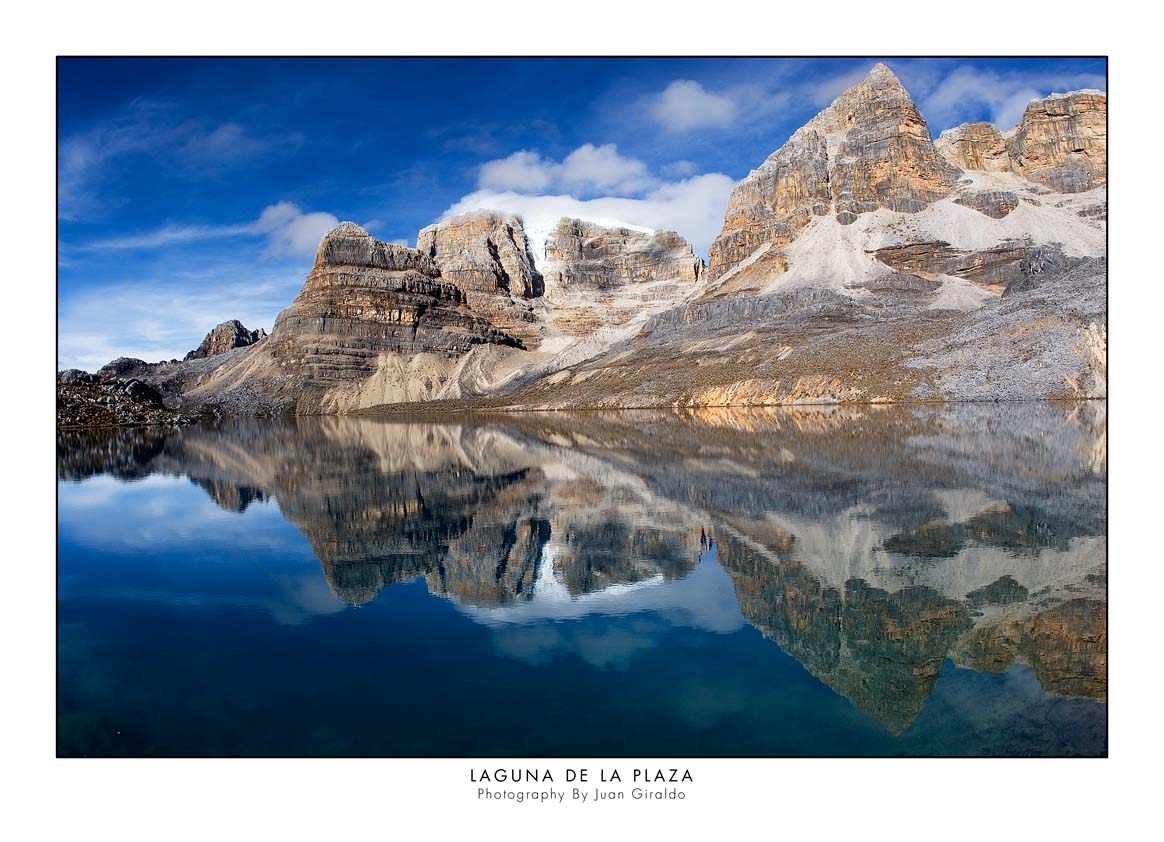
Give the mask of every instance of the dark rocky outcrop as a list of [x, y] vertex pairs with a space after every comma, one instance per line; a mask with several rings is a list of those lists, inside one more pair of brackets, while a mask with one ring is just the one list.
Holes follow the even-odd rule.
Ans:
[[1064, 271], [1080, 261], [1066, 256], [1056, 246], [1036, 246], [1029, 243], [1013, 242], [978, 251], [968, 252], [952, 248], [949, 243], [937, 241], [880, 248], [874, 254], [878, 260], [898, 271], [914, 273], [933, 278], [943, 274], [963, 278], [981, 286], [1003, 292], [1011, 292], [1032, 287], [1036, 282], [1032, 278], [1043, 273]]
[[954, 201], [958, 204], [969, 207], [995, 219], [1000, 219], [1005, 217], [1019, 206], [1020, 200], [1017, 194], [1009, 191], [978, 191], [974, 192], [968, 192], [958, 196]]
[[239, 320], [229, 320], [218, 325], [209, 332], [197, 348], [186, 354], [185, 360], [213, 357], [236, 348], [247, 347], [264, 339], [268, 335], [264, 329], [248, 330]]
[[193, 418], [165, 405], [162, 394], [150, 385], [138, 379], [111, 379], [72, 370], [59, 373], [57, 380], [57, 427], [108, 427], [156, 424], [180, 424], [192, 422]]

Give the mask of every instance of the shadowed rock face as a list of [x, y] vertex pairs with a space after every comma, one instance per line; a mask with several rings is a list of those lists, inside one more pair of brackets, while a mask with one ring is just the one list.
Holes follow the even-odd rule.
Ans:
[[218, 325], [210, 331], [197, 348], [186, 354], [185, 360], [206, 358], [219, 355], [236, 348], [247, 347], [256, 343], [265, 338], [267, 334], [265, 330], [261, 328], [253, 331], [249, 330], [238, 320], [229, 320]]
[[835, 215], [838, 222], [850, 224], [861, 214], [884, 208], [913, 214], [948, 194], [960, 173], [938, 153], [931, 138], [929, 128], [893, 72], [878, 63], [861, 83], [847, 91], [801, 129], [733, 191], [722, 232], [710, 248], [710, 276], [717, 279], [764, 244], [779, 246], [790, 243], [814, 216]]
[[310, 386], [365, 378], [375, 370], [380, 353], [416, 354], [426, 352], [463, 353], [475, 345], [486, 343], [517, 346], [519, 342], [467, 308], [463, 290], [441, 279], [440, 272], [430, 256], [415, 250], [378, 241], [350, 221], [329, 232], [322, 240], [313, 267], [299, 296], [276, 320], [269, 343], [276, 360], [298, 374]]
[[535, 265], [520, 217], [491, 212], [476, 212], [453, 218], [423, 229], [418, 233], [417, 250], [431, 258], [440, 271], [442, 280], [453, 284], [464, 293], [467, 306], [497, 327], [521, 338], [527, 346], [536, 345], [537, 318], [527, 300], [541, 296], [544, 290], [543, 280]]
[[623, 228], [606, 227], [575, 219], [563, 218], [546, 241], [547, 282], [561, 290], [593, 289], [603, 290], [660, 280], [694, 283], [700, 279], [703, 264], [686, 241], [674, 232], [664, 231], [648, 234]]

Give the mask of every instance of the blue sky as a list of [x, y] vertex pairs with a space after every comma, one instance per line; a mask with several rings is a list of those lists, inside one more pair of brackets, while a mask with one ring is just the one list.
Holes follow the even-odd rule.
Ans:
[[[531, 229], [542, 229], [562, 214], [678, 230], [703, 254], [720, 227], [730, 188], [846, 87], [860, 80], [877, 58], [861, 59], [404, 59], [60, 60], [58, 67], [58, 366], [94, 369], [120, 354], [154, 360], [181, 357], [214, 325], [232, 317], [265, 329], [298, 292], [321, 234], [341, 219], [354, 219], [378, 238], [414, 244], [418, 229], [453, 212], [487, 206], [522, 213]], [[1106, 87], [1106, 62], [1102, 59], [881, 59], [899, 75], [935, 134], [967, 120], [990, 120], [1005, 129], [1015, 125], [1029, 99], [1057, 91]]]

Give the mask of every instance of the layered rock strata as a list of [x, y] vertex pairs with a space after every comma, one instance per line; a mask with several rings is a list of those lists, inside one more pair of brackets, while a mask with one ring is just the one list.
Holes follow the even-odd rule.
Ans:
[[440, 272], [441, 278], [461, 290], [470, 309], [488, 320], [497, 327], [521, 338], [527, 347], [537, 344], [538, 317], [530, 301], [541, 296], [544, 290], [543, 279], [536, 266], [520, 217], [491, 212], [477, 212], [456, 217], [422, 229], [417, 237], [417, 250], [431, 259]]
[[1057, 192], [1068, 193], [1082, 192], [1106, 184], [1107, 145], [1106, 141], [1107, 103], [1105, 94], [1097, 91], [1080, 91], [1035, 101], [1029, 104], [1019, 125], [1007, 144], [1016, 172]]
[[949, 193], [960, 172], [936, 150], [927, 124], [893, 72], [878, 63], [861, 83], [842, 94], [737, 186], [730, 199], [723, 230], [711, 247], [709, 273], [714, 280], [747, 258], [760, 246], [789, 244], [814, 217], [833, 215], [840, 224], [852, 224], [858, 215], [882, 208], [913, 214]]
[[936, 148], [950, 163], [962, 169], [976, 170], [988, 172], [1008, 172], [1012, 170], [1012, 163], [1005, 139], [993, 124], [986, 122], [971, 122], [943, 131], [935, 143]]
[[943, 132], [936, 143], [938, 149], [950, 163], [963, 169], [995, 173], [1012, 172], [1055, 192], [1064, 193], [1085, 192], [1106, 184], [1107, 134], [1107, 108], [1106, 93], [1090, 90], [1055, 95], [1033, 101], [1028, 105], [1020, 122], [1014, 129], [1003, 135], [990, 123], [967, 123]]
[[630, 284], [640, 284], [663, 280], [684, 283], [697, 283], [701, 277], [703, 263], [686, 240], [672, 231], [659, 231], [651, 234], [624, 228], [602, 226], [576, 219], [562, 218], [545, 243], [545, 254], [547, 262], [546, 283], [560, 290], [608, 290]]
[[378, 241], [354, 223], [345, 222], [324, 236], [304, 287], [290, 307], [278, 315], [269, 341], [272, 352], [283, 366], [293, 367], [308, 384], [326, 384], [364, 378], [376, 371], [380, 354], [392, 353], [413, 355], [428, 352], [461, 354], [482, 343], [519, 347], [520, 341], [497, 328], [468, 308], [465, 294], [457, 285], [445, 281], [432, 258], [420, 251]]

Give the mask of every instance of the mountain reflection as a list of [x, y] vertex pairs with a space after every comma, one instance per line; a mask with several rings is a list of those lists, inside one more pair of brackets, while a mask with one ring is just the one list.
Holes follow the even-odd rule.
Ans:
[[1016, 663], [1029, 666], [1046, 693], [1106, 700], [1106, 427], [1102, 404], [989, 407], [661, 412], [564, 415], [542, 413], [465, 423], [396, 423], [360, 418], [301, 418], [171, 430], [59, 431], [58, 474], [64, 480], [106, 474], [129, 481], [156, 474], [187, 477], [230, 513], [271, 498], [308, 540], [333, 593], [348, 604], [367, 604], [385, 587], [419, 577], [473, 620], [496, 628], [501, 651], [535, 662], [556, 650], [572, 648], [597, 665], [613, 664], [649, 645], [647, 631], [572, 642], [567, 626], [533, 631], [539, 621], [653, 613], [713, 631], [730, 631], [748, 622], [822, 681], [897, 734], [920, 713], [947, 661], [979, 671], [1003, 671]]

